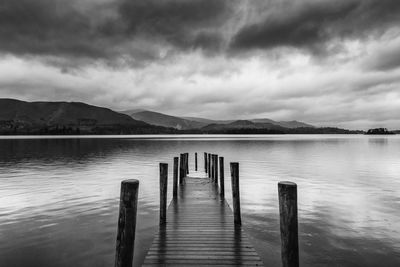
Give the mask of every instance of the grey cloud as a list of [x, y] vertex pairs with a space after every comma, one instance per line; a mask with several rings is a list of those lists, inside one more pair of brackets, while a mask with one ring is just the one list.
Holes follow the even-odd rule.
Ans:
[[127, 62], [160, 59], [160, 50], [170, 46], [174, 49], [194, 49], [199, 48], [209, 51], [215, 51], [219, 49], [223, 40], [218, 32], [218, 28], [223, 25], [234, 2], [223, 0], [206, 1], [200, 0], [189, 1], [177, 0], [160, 1], [156, 0], [112, 0], [99, 3], [95, 1], [86, 2], [90, 8], [83, 8], [80, 1], [46, 0], [3, 0], [0, 4], [0, 52], [21, 55], [55, 56], [59, 57], [72, 58], [79, 63], [84, 59], [114, 59], [124, 57]]
[[400, 2], [395, 0], [354, 0], [324, 1], [304, 0], [302, 1], [268, 1], [265, 9], [269, 11], [261, 15], [262, 19], [255, 23], [249, 25], [245, 25], [234, 37], [231, 44], [232, 48], [237, 50], [260, 49], [265, 49], [284, 46], [303, 48], [318, 52], [326, 50], [328, 44], [335, 39], [351, 38], [358, 39], [365, 39], [383, 34], [387, 29], [400, 23]]

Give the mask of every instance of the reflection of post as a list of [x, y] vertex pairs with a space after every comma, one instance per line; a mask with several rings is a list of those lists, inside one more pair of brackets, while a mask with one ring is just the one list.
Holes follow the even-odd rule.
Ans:
[[116, 248], [115, 267], [131, 267], [133, 259], [134, 251], [135, 232], [136, 226], [137, 206], [138, 196], [139, 180], [126, 180], [121, 183], [120, 203], [118, 224], [117, 241]]
[[219, 158], [220, 175], [220, 196], [223, 197], [224, 197], [224, 158], [222, 157]]
[[178, 176], [178, 167], [179, 159], [178, 157], [174, 157], [173, 174], [173, 198], [177, 198]]
[[197, 152], [195, 152], [195, 171], [199, 170], [198, 169], [197, 164], [198, 166], [197, 162], [198, 164], [197, 159]]
[[208, 153], [204, 152], [204, 169], [207, 174], [207, 154]]
[[167, 201], [167, 184], [168, 168], [168, 164], [164, 163], [160, 163], [160, 189], [160, 224], [162, 224], [166, 223]]
[[241, 220], [240, 203], [239, 182], [239, 163], [234, 162], [236, 163], [230, 163], [231, 175], [232, 194], [233, 208], [234, 217], [234, 221], [236, 225], [241, 225]]
[[281, 243], [281, 249], [282, 263], [283, 267], [299, 267], [298, 235], [298, 225], [297, 202], [297, 184], [290, 182], [279, 182], [278, 185], [279, 201], [280, 221]]

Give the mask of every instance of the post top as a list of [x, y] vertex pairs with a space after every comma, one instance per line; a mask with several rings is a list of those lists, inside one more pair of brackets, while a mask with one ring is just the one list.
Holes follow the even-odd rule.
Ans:
[[294, 187], [298, 186], [297, 185], [296, 183], [288, 181], [281, 181], [277, 184], [280, 185]]
[[130, 184], [134, 185], [139, 184], [139, 180], [135, 179], [126, 179], [128, 180], [124, 180], [120, 183], [125, 184]]

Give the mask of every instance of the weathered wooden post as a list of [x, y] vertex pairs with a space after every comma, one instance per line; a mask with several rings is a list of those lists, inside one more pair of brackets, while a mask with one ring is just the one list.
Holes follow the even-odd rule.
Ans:
[[232, 195], [233, 207], [234, 219], [234, 223], [237, 225], [241, 225], [241, 221], [240, 202], [239, 179], [239, 163], [235, 162], [231, 163], [230, 164], [231, 175]]
[[125, 180], [121, 182], [120, 204], [119, 211], [118, 227], [116, 247], [115, 267], [131, 267], [133, 259], [136, 223], [137, 209], [138, 198], [139, 180]]
[[213, 153], [211, 156], [211, 171], [210, 169], [211, 175], [211, 179], [214, 180], [215, 174], [214, 164], [215, 162], [215, 156]]
[[224, 159], [223, 157], [219, 157], [220, 176], [220, 196], [223, 197], [224, 197]]
[[217, 184], [218, 184], [218, 155], [215, 155], [214, 158], [214, 180], [215, 178], [214, 183]]
[[198, 166], [197, 157], [197, 152], [195, 152], [195, 171], [199, 170], [198, 169], [197, 164]]
[[280, 220], [281, 243], [281, 247], [282, 267], [298, 267], [299, 265], [298, 231], [298, 223], [297, 200], [297, 184], [290, 182], [284, 181], [278, 183], [279, 202]]
[[208, 178], [211, 178], [211, 155], [212, 154], [208, 153], [208, 162], [207, 160], [208, 166]]
[[186, 162], [185, 160], [186, 164], [186, 174], [189, 174], [189, 153], [185, 153], [186, 157]]
[[179, 159], [178, 157], [174, 157], [173, 174], [173, 198], [177, 198], [178, 194], [178, 167]]
[[179, 174], [179, 183], [181, 186], [184, 182], [184, 178], [186, 175], [184, 169], [184, 154], [181, 153], [180, 155]]
[[168, 169], [168, 164], [164, 163], [160, 163], [159, 168], [160, 166], [160, 178], [159, 176], [160, 182], [159, 180], [160, 188], [160, 224], [164, 224], [166, 223], [167, 205], [167, 189]]
[[208, 153], [206, 152], [204, 152], [204, 169], [206, 174], [208, 170], [207, 169], [207, 163]]

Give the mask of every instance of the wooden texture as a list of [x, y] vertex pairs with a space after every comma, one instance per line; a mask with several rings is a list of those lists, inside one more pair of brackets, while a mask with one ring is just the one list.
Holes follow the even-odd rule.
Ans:
[[224, 159], [223, 157], [219, 157], [219, 161], [220, 175], [220, 195], [223, 199], [224, 197], [225, 192], [224, 181]]
[[179, 159], [178, 157], [174, 157], [173, 170], [173, 198], [177, 198], [178, 194], [178, 169]]
[[281, 241], [281, 245], [282, 267], [298, 267], [299, 265], [298, 233], [298, 226], [297, 203], [297, 184], [290, 182], [279, 182], [278, 185], [279, 200], [280, 222]]
[[160, 182], [159, 180], [160, 188], [160, 224], [165, 224], [166, 222], [167, 202], [167, 188], [168, 180], [167, 182], [168, 170], [168, 164], [164, 163], [160, 163], [159, 167], [160, 169], [160, 178], [159, 176]]
[[121, 183], [120, 203], [118, 225], [116, 248], [115, 267], [131, 267], [133, 258], [134, 250], [135, 232], [136, 226], [137, 206], [138, 196], [139, 180], [126, 180]]
[[194, 178], [186, 178], [186, 184], [180, 187], [179, 199], [172, 200], [167, 213], [167, 224], [161, 225], [146, 256], [143, 266], [263, 266], [263, 263], [240, 226], [235, 226], [232, 212], [227, 203], [218, 196], [218, 189], [212, 181], [208, 179]]
[[235, 224], [240, 225], [241, 225], [241, 219], [240, 200], [239, 179], [239, 163], [230, 163], [231, 176], [232, 196], [233, 207], [234, 219]]

